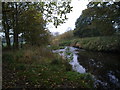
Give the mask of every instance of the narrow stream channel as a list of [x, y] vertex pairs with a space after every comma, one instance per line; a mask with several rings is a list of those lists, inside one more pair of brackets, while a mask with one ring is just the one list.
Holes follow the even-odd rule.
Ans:
[[[70, 61], [69, 64], [72, 65], [73, 70], [78, 72], [81, 73], [85, 73], [85, 71], [86, 73], [85, 68], [84, 69], [82, 65], [80, 65], [80, 63], [78, 61], [78, 51], [79, 49], [73, 47], [66, 47], [63, 49], [55, 50], [52, 52], [58, 53], [62, 56], [65, 57], [65, 52], [67, 48], [69, 48], [69, 51], [72, 52], [73, 56], [73, 60]], [[62, 53], [61, 54], [61, 52], [62, 52]], [[69, 57], [69, 56], [68, 55], [68, 57]]]
[[52, 52], [58, 53], [62, 56], [65, 56], [65, 52], [66, 48], [69, 48], [70, 52], [72, 52], [73, 56], [73, 60], [72, 60], [69, 62], [72, 66], [73, 70], [78, 72], [80, 73], [84, 73], [88, 72], [92, 74], [93, 76], [94, 74], [95, 83], [95, 87], [101, 88], [101, 87], [105, 89], [118, 88], [120, 88], [120, 67], [119, 69], [120, 65], [119, 66], [120, 62], [120, 56], [119, 54], [107, 53], [94, 52], [86, 51], [82, 49], [78, 49], [73, 47], [66, 47], [63, 49], [55, 50]]

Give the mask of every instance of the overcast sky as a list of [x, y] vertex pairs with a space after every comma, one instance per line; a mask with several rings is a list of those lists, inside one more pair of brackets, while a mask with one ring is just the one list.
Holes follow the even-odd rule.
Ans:
[[72, 8], [73, 11], [71, 13], [67, 14], [68, 20], [67, 19], [66, 23], [62, 24], [56, 28], [51, 24], [49, 25], [49, 29], [52, 33], [57, 32], [59, 32], [61, 34], [65, 32], [69, 27], [73, 30], [75, 27], [75, 23], [78, 17], [81, 15], [82, 11], [83, 10], [87, 8], [87, 6], [86, 6], [89, 2], [86, 0], [72, 0], [71, 5], [72, 7], [73, 5], [73, 10]]

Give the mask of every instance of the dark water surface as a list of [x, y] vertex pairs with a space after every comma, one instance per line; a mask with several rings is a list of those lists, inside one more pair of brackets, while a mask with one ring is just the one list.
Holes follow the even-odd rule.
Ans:
[[96, 87], [101, 87], [106, 89], [111, 88], [120, 88], [120, 54], [114, 53], [107, 53], [95, 52], [87, 51], [80, 49], [78, 55], [78, 60], [81, 65], [86, 69], [86, 72], [88, 72], [95, 76], [96, 80], [96, 84], [95, 82]]
[[[87, 51], [82, 49], [78, 49], [73, 47], [66, 47], [63, 49], [55, 50], [52, 52], [58, 53], [62, 56], [65, 56], [65, 52], [67, 48], [69, 48], [69, 52], [72, 52], [73, 56], [73, 60], [70, 61], [70, 65], [71, 64], [74, 71], [81, 73], [90, 73], [94, 76], [95, 82], [95, 87], [100, 88], [107, 89], [111, 89], [120, 88], [120, 54], [114, 53], [106, 53]], [[69, 56], [68, 57], [69, 59]]]

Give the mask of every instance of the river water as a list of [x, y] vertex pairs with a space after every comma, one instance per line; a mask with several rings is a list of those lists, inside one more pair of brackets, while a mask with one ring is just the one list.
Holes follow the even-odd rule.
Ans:
[[[53, 52], [58, 53], [62, 56], [66, 56], [65, 55], [66, 48], [69, 48], [69, 51], [72, 52], [73, 56], [73, 59], [69, 62], [72, 66], [73, 70], [77, 71], [75, 72], [83, 73], [87, 73], [87, 72], [92, 74], [94, 76], [95, 82], [95, 87], [100, 88], [109, 89], [120, 88], [120, 55], [116, 53], [107, 53], [95, 52], [87, 51], [83, 49], [79, 49], [72, 47], [65, 47], [65, 49], [54, 50]], [[69, 59], [69, 56], [68, 57]]]

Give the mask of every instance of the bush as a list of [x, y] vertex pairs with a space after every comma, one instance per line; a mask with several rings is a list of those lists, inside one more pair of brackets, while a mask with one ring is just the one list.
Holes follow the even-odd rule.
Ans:
[[69, 30], [71, 31], [68, 31], [60, 35], [59, 36], [60, 40], [68, 40], [73, 38], [73, 30]]

